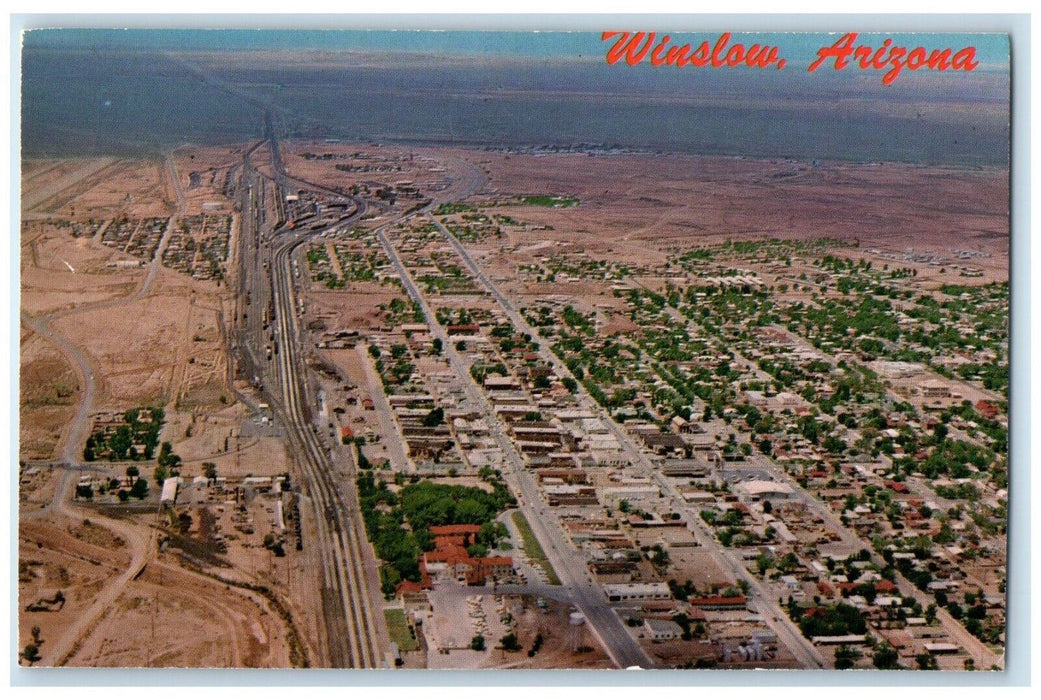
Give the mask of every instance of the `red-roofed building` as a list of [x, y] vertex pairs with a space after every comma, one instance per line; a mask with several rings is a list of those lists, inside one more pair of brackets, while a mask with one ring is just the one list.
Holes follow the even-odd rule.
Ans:
[[1000, 409], [995, 405], [984, 400], [979, 400], [975, 405], [976, 410], [985, 418], [992, 419], [1000, 412]]
[[904, 483], [893, 481], [886, 481], [885, 486], [890, 489], [897, 493], [904, 494], [909, 493], [908, 487]]
[[[465, 547], [445, 542], [432, 551], [424, 554], [420, 564], [424, 587], [430, 588], [434, 580], [438, 578], [463, 581], [468, 585], [484, 585], [488, 578], [501, 579], [513, 575], [512, 557], [470, 557]], [[466, 535], [446, 535], [439, 539]]]
[[477, 534], [481, 531], [479, 525], [462, 524], [460, 525], [434, 526], [430, 527], [430, 533], [434, 540], [435, 545], [435, 549], [441, 549], [445, 547], [452, 546], [467, 547], [475, 543]]
[[432, 526], [428, 529], [433, 537], [469, 534], [474, 535], [480, 532], [481, 525], [467, 524]]
[[882, 579], [882, 580], [875, 582], [875, 587], [876, 593], [880, 593], [889, 594], [897, 591], [898, 587], [892, 582], [886, 579]]

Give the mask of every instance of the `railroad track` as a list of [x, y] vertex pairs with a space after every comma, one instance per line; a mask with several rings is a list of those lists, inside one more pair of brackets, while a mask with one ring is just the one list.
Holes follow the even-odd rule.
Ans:
[[[375, 616], [380, 610], [373, 605], [372, 590], [365, 569], [365, 539], [353, 484], [338, 484], [333, 475], [332, 459], [317, 437], [309, 409], [307, 370], [299, 348], [299, 329], [292, 269], [292, 252], [322, 231], [299, 234], [268, 247], [261, 245], [259, 234], [261, 197], [244, 196], [243, 221], [249, 221], [256, 240], [250, 242], [250, 253], [258, 259], [270, 250], [270, 293], [274, 311], [273, 325], [275, 354], [272, 358], [274, 381], [266, 390], [274, 410], [287, 430], [291, 446], [298, 459], [306, 491], [313, 510], [316, 534], [313, 544], [319, 553], [322, 614], [326, 634], [325, 655], [329, 666], [337, 668], [378, 668], [384, 666], [379, 623]], [[268, 117], [268, 138], [271, 147], [276, 189], [288, 179], [283, 169], [277, 141]], [[249, 158], [261, 144], [257, 144], [244, 157], [241, 183], [257, 185], [256, 173]], [[267, 307], [262, 288], [253, 288], [254, 308]], [[352, 463], [348, 465], [349, 478], [353, 478], [357, 466]], [[260, 270], [254, 263], [254, 283], [259, 282]], [[365, 211], [364, 202], [358, 201], [357, 217]], [[243, 258], [241, 271], [248, 276], [247, 262]]]
[[[352, 498], [344, 494], [333, 480], [330, 459], [310, 426], [305, 369], [297, 349], [298, 328], [290, 262], [293, 250], [310, 239], [309, 235], [285, 243], [273, 252], [272, 281], [277, 318], [278, 355], [277, 374], [281, 393], [280, 410], [300, 460], [300, 465], [308, 486], [317, 524], [318, 544], [323, 555], [322, 599], [328, 636], [329, 662], [335, 667], [374, 668], [381, 666], [378, 628], [371, 609], [371, 593], [364, 567], [363, 543], [357, 507]], [[353, 484], [347, 488], [353, 494]]]

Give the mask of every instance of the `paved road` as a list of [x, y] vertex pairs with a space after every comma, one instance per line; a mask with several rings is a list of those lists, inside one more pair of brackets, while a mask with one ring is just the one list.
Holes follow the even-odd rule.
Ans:
[[384, 230], [380, 228], [376, 235], [397, 272], [409, 297], [419, 304], [428, 322], [433, 336], [442, 340], [446, 357], [462, 381], [469, 402], [485, 415], [508, 466], [505, 472], [506, 481], [513, 491], [523, 497], [524, 505], [520, 506], [553, 567], [614, 663], [623, 668], [634, 666], [649, 668], [654, 664], [635, 640], [630, 636], [609, 604], [601, 589], [590, 576], [583, 557], [572, 549], [557, 521], [544, 507], [539, 508], [540, 498], [538, 488], [483, 393], [470, 376], [466, 364], [448, 340], [448, 334], [423, 296]]

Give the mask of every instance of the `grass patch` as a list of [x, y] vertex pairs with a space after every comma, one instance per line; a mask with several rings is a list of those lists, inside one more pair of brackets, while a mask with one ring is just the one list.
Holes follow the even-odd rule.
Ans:
[[418, 649], [418, 643], [411, 633], [406, 619], [404, 610], [396, 608], [385, 609], [384, 613], [389, 633], [391, 640], [397, 644], [399, 651], [404, 652]]
[[562, 195], [529, 195], [520, 197], [520, 203], [526, 205], [532, 206], [553, 207], [568, 207], [577, 206], [579, 202], [578, 198]]
[[548, 582], [552, 585], [561, 585], [561, 581], [553, 568], [525, 516], [519, 510], [512, 514], [513, 520], [521, 534], [526, 555], [543, 569], [547, 576]]

